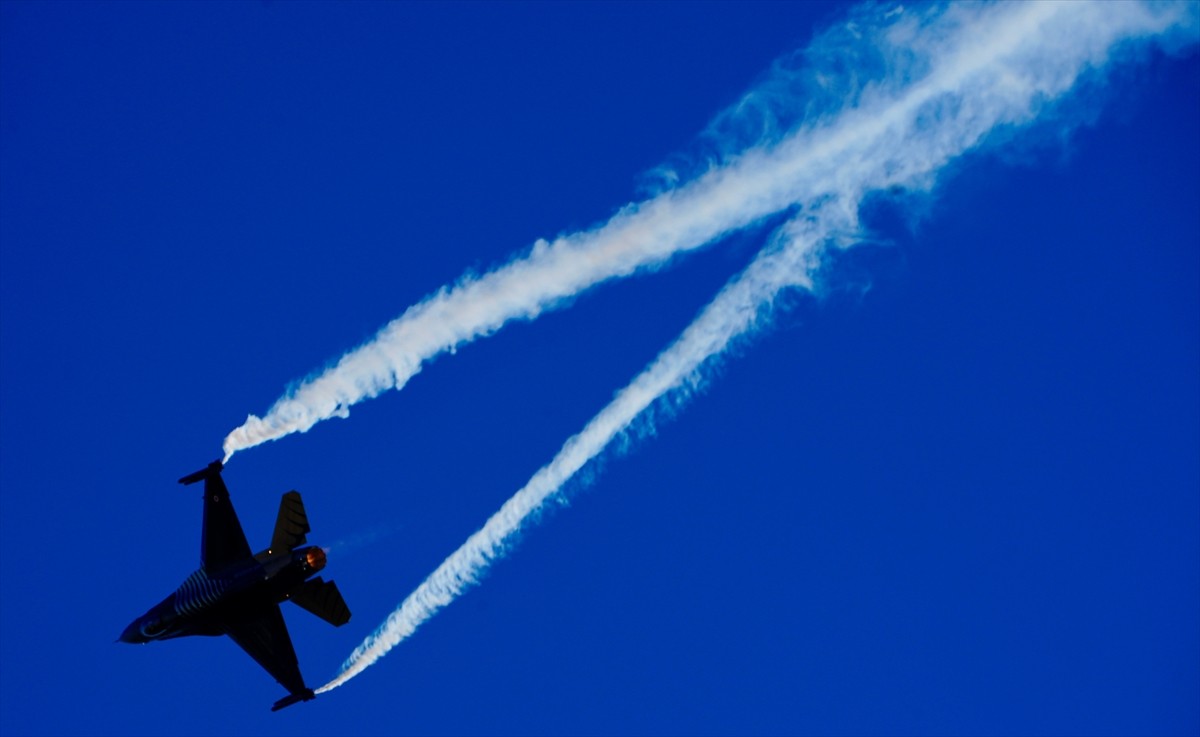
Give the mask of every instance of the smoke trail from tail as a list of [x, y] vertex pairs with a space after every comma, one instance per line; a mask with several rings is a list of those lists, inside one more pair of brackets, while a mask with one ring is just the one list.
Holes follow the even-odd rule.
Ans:
[[[407, 383], [430, 358], [499, 329], [511, 319], [530, 319], [600, 282], [664, 264], [673, 256], [696, 249], [778, 213], [821, 196], [863, 187], [870, 173], [880, 187], [889, 185], [877, 176], [881, 157], [891, 157], [900, 168], [889, 178], [918, 186], [904, 175], [909, 157], [902, 151], [887, 151], [914, 128], [935, 123], [958, 101], [965, 82], [980, 82], [995, 99], [969, 98], [987, 109], [1007, 108], [993, 123], [1016, 122], [1029, 116], [1040, 101], [1029, 95], [1035, 82], [1043, 95], [1054, 96], [1072, 81], [1081, 64], [1101, 62], [1112, 38], [1101, 33], [1116, 26], [1132, 34], [1157, 32], [1180, 8], [1117, 4], [1106, 9], [1088, 5], [1075, 10], [1056, 4], [1036, 4], [1029, 8], [982, 5], [906, 11], [870, 11], [877, 17], [891, 13], [890, 23], [871, 26], [867, 13], [810, 47], [811, 56], [845, 56], [848, 40], [872, 51], [871, 62], [884, 70], [867, 86], [858, 81], [862, 69], [835, 83], [837, 76], [817, 70], [805, 78], [828, 93], [833, 89], [855, 103], [840, 113], [795, 127], [790, 134], [736, 151], [689, 182], [643, 202], [626, 206], [599, 228], [536, 243], [528, 254], [478, 278], [466, 278], [417, 304], [382, 329], [371, 341], [343, 356], [336, 364], [282, 396], [262, 418], [251, 415], [224, 440], [225, 460], [238, 451], [308, 429], [324, 419], [348, 416], [350, 406]], [[1092, 49], [1079, 44], [1056, 53], [1003, 30], [1008, 19], [1042, 17], [1044, 26], [1071, 33], [1061, 18], [1075, 16], [1090, 24]], [[799, 101], [767, 83], [738, 106], [738, 110], [798, 107]], [[986, 65], [1006, 54], [1046, 64], [1033, 81], [1028, 66], [1007, 65], [1008, 77], [990, 73]], [[977, 43], [964, 43], [964, 28], [974, 29]], [[963, 142], [946, 141], [950, 148], [961, 151]], [[908, 84], [913, 76], [924, 77], [919, 85]], [[973, 129], [948, 134], [980, 135]], [[717, 120], [738, 119], [736, 112]]]
[[[437, 567], [349, 657], [338, 675], [318, 690], [323, 693], [343, 684], [367, 668], [472, 585], [492, 562], [505, 554], [514, 536], [562, 486], [657, 401], [675, 391], [687, 396], [708, 361], [722, 354], [737, 338], [754, 333], [777, 296], [785, 289], [810, 288], [823, 248], [852, 246], [858, 231], [857, 211], [866, 193], [892, 187], [928, 188], [950, 161], [981, 144], [989, 132], [1001, 127], [1029, 124], [1045, 106], [1066, 93], [1088, 69], [1101, 67], [1119, 42], [1156, 35], [1184, 26], [1193, 34], [1198, 16], [1194, 6], [1077, 2], [954, 6], [932, 9], [915, 20], [895, 10], [883, 14], [890, 22], [878, 28], [855, 28], [858, 36], [900, 51], [905, 85], [868, 88], [836, 119], [785, 139], [779, 146], [742, 157], [735, 165], [788, 178], [788, 192], [824, 186], [776, 234], [745, 271], [725, 287], [676, 341], [625, 388], [457, 550]], [[821, 155], [804, 156], [792, 147], [813, 146]], [[803, 172], [790, 170], [800, 158], [806, 162]], [[750, 175], [740, 181], [761, 185]]]

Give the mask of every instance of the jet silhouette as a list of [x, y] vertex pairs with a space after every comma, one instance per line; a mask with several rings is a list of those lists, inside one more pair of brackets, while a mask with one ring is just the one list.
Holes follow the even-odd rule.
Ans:
[[279, 604], [287, 599], [337, 627], [346, 623], [352, 616], [334, 582], [312, 577], [326, 566], [326, 553], [321, 547], [304, 546], [310, 529], [299, 492], [293, 490], [283, 495], [270, 547], [252, 555], [221, 474], [223, 464], [219, 460], [179, 481], [186, 485], [204, 480], [204, 511], [201, 544], [201, 567], [185, 579], [178, 589], [133, 622], [121, 633], [120, 642], [141, 643], [193, 635], [228, 635], [290, 692], [272, 706], [272, 711], [315, 698], [314, 691], [305, 685]]

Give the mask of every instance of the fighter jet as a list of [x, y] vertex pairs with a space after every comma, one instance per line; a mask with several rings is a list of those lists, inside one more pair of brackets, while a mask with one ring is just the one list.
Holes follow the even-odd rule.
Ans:
[[272, 711], [315, 698], [314, 691], [305, 685], [279, 604], [289, 600], [337, 627], [346, 623], [352, 616], [334, 582], [312, 577], [326, 566], [326, 553], [321, 547], [305, 546], [309, 525], [299, 492], [293, 490], [283, 495], [270, 547], [256, 554], [252, 554], [221, 475], [222, 463], [218, 461], [178, 481], [186, 486], [204, 480], [204, 511], [201, 542], [201, 567], [185, 579], [178, 589], [133, 622], [121, 633], [120, 642], [141, 643], [192, 635], [228, 635], [290, 692], [272, 706]]

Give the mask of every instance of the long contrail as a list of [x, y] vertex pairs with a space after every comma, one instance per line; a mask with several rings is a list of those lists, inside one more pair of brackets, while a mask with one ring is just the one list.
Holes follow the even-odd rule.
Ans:
[[[1003, 37], [995, 28], [980, 28], [977, 19], [1016, 15], [1016, 9], [984, 5], [897, 13], [888, 28], [850, 28], [861, 37], [870, 36], [892, 76], [855, 91], [858, 103], [831, 123], [804, 125], [782, 139], [737, 152], [691, 181], [640, 203], [627, 205], [599, 228], [537, 242], [527, 254], [483, 276], [466, 278], [415, 305], [379, 331], [374, 338], [282, 396], [262, 418], [252, 415], [224, 439], [226, 460], [236, 452], [310, 428], [323, 419], [347, 416], [351, 405], [407, 383], [431, 357], [495, 331], [512, 319], [530, 319], [600, 282], [664, 264], [673, 256], [691, 251], [797, 205], [862, 182], [857, 167], [876, 161], [917, 108], [937, 115], [935, 96], [955, 87], [966, 75], [978, 73], [977, 61], [989, 58], [987, 48], [1019, 54], [1028, 39]], [[904, 53], [926, 59], [945, 55], [964, 23], [981, 33], [980, 44], [956, 48], [959, 65], [951, 62], [900, 99], [890, 99], [893, 88], [921, 69], [911, 57], [895, 63]], [[1150, 31], [1170, 12], [1119, 3], [1109, 14]], [[885, 31], [916, 34], [925, 47], [908, 44], [905, 38], [885, 38]], [[1021, 89], [1007, 89], [1003, 80], [992, 79], [991, 90], [998, 95], [1021, 94]], [[1029, 14], [1057, 16], [1062, 8], [1038, 4]], [[1052, 54], [1041, 54], [1053, 71], [1063, 60]]]
[[[774, 233], [766, 249], [716, 296], [679, 338], [627, 386], [455, 552], [437, 567], [351, 655], [338, 675], [318, 691], [329, 691], [356, 676], [472, 585], [492, 562], [505, 554], [514, 536], [572, 477], [659, 400], [673, 392], [688, 393], [707, 363], [741, 337], [753, 333], [783, 289], [810, 288], [823, 250], [853, 245], [858, 234], [857, 211], [867, 193], [890, 188], [927, 189], [951, 161], [985, 142], [986, 135], [1000, 127], [1027, 125], [1091, 69], [1101, 69], [1122, 42], [1156, 38], [1175, 28], [1194, 35], [1198, 16], [1195, 5], [1071, 2], [954, 6], [923, 9], [917, 19], [897, 9], [875, 15], [890, 20], [876, 27], [849, 26], [845, 27], [880, 50], [906, 84], [867, 86], [838, 117], [785, 138], [777, 145], [740, 158], [722, 187], [735, 180], [759, 193], [771, 189], [760, 176], [765, 172], [786, 179], [781, 191], [806, 193], [798, 212]], [[723, 201], [753, 203], [741, 217], [730, 215], [723, 222], [749, 222], [768, 206], [737, 191], [724, 191]]]

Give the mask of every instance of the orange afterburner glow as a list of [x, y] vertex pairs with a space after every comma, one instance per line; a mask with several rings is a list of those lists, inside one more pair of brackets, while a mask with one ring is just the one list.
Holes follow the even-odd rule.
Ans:
[[308, 566], [315, 570], [320, 570], [324, 568], [327, 560], [326, 553], [320, 547], [311, 547], [306, 554], [306, 559]]

